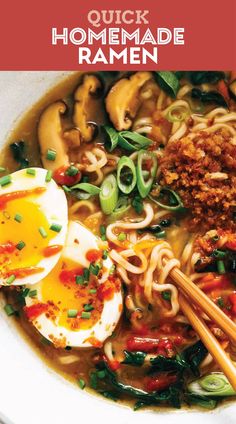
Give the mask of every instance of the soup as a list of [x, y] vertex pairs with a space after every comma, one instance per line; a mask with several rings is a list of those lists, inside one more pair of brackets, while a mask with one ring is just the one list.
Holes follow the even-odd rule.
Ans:
[[[48, 363], [67, 378], [78, 384], [81, 389], [90, 389], [110, 399], [131, 403], [135, 409], [142, 407], [193, 405], [213, 409], [221, 399], [235, 396], [234, 391], [181, 309], [176, 285], [171, 277], [172, 269], [180, 268], [232, 321], [236, 322], [236, 294], [235, 283], [236, 261], [236, 205], [235, 201], [236, 163], [236, 139], [235, 72], [197, 72], [138, 72], [134, 73], [100, 72], [93, 74], [74, 74], [45, 96], [24, 118], [12, 134], [0, 156], [0, 282], [6, 301], [5, 312], [17, 321], [20, 327]], [[235, 361], [235, 348], [225, 333], [210, 319], [199, 311], [226, 353]]]

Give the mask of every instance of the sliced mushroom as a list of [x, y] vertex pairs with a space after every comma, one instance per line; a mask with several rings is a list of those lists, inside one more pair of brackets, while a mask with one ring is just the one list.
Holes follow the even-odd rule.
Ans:
[[[46, 169], [53, 171], [60, 167], [69, 165], [68, 147], [63, 137], [63, 132], [61, 120], [61, 116], [65, 113], [67, 108], [65, 103], [61, 101], [57, 101], [57, 102], [50, 104], [43, 112], [40, 118], [38, 129], [38, 135], [41, 152], [41, 157], [43, 165]], [[56, 152], [55, 160], [47, 160], [47, 154], [49, 149]]]
[[85, 75], [83, 82], [77, 89], [74, 97], [75, 101], [73, 119], [74, 124], [80, 131], [83, 141], [88, 142], [93, 139], [96, 128], [92, 125], [91, 120], [91, 115], [89, 118], [90, 111], [92, 107], [92, 104], [95, 100], [95, 95], [102, 89], [101, 83], [99, 79], [93, 75]]
[[129, 78], [124, 78], [118, 81], [110, 90], [106, 99], [106, 109], [113, 124], [115, 128], [119, 131], [124, 130], [128, 130], [132, 126], [132, 122], [137, 113], [142, 100], [139, 95], [140, 91], [144, 84], [152, 78], [152, 74], [149, 72], [137, 72]]

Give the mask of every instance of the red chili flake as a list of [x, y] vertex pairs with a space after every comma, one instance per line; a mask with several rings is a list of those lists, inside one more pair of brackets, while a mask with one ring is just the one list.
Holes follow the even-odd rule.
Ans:
[[48, 310], [48, 304], [41, 303], [37, 303], [30, 306], [26, 306], [23, 308], [27, 318], [31, 321], [34, 320], [40, 316], [40, 315]]

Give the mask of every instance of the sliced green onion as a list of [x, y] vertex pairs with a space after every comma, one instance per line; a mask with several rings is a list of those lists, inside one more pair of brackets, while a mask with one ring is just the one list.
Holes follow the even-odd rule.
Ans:
[[73, 176], [77, 175], [79, 171], [78, 168], [72, 165], [66, 170], [65, 174], [69, 176]]
[[76, 276], [76, 284], [82, 285], [86, 284], [84, 278], [84, 276], [78, 275], [80, 276]]
[[46, 159], [50, 161], [55, 161], [56, 157], [57, 154], [55, 150], [51, 149], [48, 149], [46, 155]]
[[89, 269], [85, 268], [83, 272], [83, 276], [85, 281], [89, 281], [90, 273]]
[[151, 140], [144, 136], [135, 132], [127, 131], [120, 131], [118, 135], [118, 144], [123, 148], [129, 151], [137, 151], [141, 149], [147, 148], [152, 142]]
[[11, 316], [15, 314], [15, 310], [11, 304], [6, 304], [4, 307], [4, 309], [5, 313], [9, 316]]
[[51, 230], [58, 233], [61, 231], [62, 227], [62, 225], [54, 223], [52, 223], [50, 227], [50, 231]]
[[222, 297], [220, 297], [217, 299], [217, 303], [219, 307], [224, 308], [225, 304], [224, 306], [224, 301]]
[[97, 293], [97, 289], [90, 289], [89, 292], [91, 294], [96, 294]]
[[100, 266], [98, 265], [94, 265], [92, 262], [89, 267], [89, 270], [91, 273], [92, 274], [96, 276], [97, 276], [100, 270]]
[[28, 294], [28, 296], [32, 298], [36, 296], [37, 296], [37, 289], [33, 289], [35, 290], [30, 290]]
[[71, 192], [71, 188], [65, 185], [62, 185], [62, 189], [67, 193]]
[[226, 254], [226, 252], [224, 251], [220, 251], [222, 250], [215, 249], [212, 254], [215, 258], [220, 259], [225, 258]]
[[[176, 211], [174, 212], [182, 211], [184, 210], [184, 206], [181, 199], [178, 194], [174, 191], [168, 188], [163, 187], [160, 191], [161, 194], [165, 194], [169, 195], [169, 205], [165, 204], [161, 202], [153, 196], [151, 195], [148, 196], [152, 201], [162, 208], [171, 211]], [[171, 206], [171, 203], [175, 203], [173, 204]]]
[[67, 312], [68, 319], [69, 318], [76, 318], [78, 313], [78, 310], [76, 309], [69, 309]]
[[96, 195], [100, 193], [101, 189], [98, 187], [92, 184], [83, 182], [78, 184], [77, 184], [69, 188], [72, 190], [76, 189], [77, 190], [81, 190], [91, 195]]
[[225, 274], [226, 270], [225, 271], [225, 266], [223, 260], [218, 260], [217, 263], [217, 270], [220, 275], [221, 275]]
[[11, 183], [12, 179], [11, 181], [11, 175], [7, 175], [0, 178], [0, 186], [2, 187], [7, 185]]
[[[141, 197], [144, 198], [147, 196], [151, 189], [157, 170], [157, 159], [155, 155], [151, 152], [150, 152], [142, 150], [138, 153], [137, 164], [137, 186]], [[145, 178], [143, 167], [149, 160], [151, 162], [151, 166], [149, 171], [147, 175], [148, 179]]]
[[161, 89], [167, 93], [171, 97], [175, 98], [178, 92], [180, 85], [179, 81], [177, 77], [174, 72], [168, 71], [157, 71], [159, 72], [155, 72], [155, 73], [157, 77], [157, 82]]
[[220, 372], [216, 372], [207, 375], [194, 382], [190, 383], [188, 387], [188, 391], [195, 394], [214, 397], [235, 396], [236, 392], [232, 387], [224, 374]]
[[83, 390], [85, 388], [86, 384], [84, 380], [83, 379], [79, 379], [78, 382], [79, 387]]
[[6, 170], [6, 168], [0, 166], [0, 173], [7, 171]]
[[15, 281], [16, 277], [16, 276], [12, 274], [12, 275], [7, 278], [6, 280], [6, 284], [10, 285], [11, 284]]
[[46, 175], [45, 180], [46, 182], [50, 182], [52, 178], [52, 171], [50, 170], [48, 170]]
[[113, 264], [110, 269], [109, 273], [110, 275], [114, 274], [114, 273], [116, 270], [116, 266], [117, 265]]
[[126, 234], [124, 232], [120, 232], [122, 233], [119, 233], [117, 237], [118, 241], [122, 242], [126, 240]]
[[107, 125], [103, 125], [101, 128], [105, 135], [105, 148], [110, 152], [111, 152], [117, 147], [118, 141], [118, 132], [112, 127]]
[[103, 251], [102, 259], [105, 260], [108, 258], [108, 251], [106, 250]]
[[83, 311], [81, 314], [81, 318], [84, 319], [90, 319], [91, 315], [91, 312], [87, 312]]
[[48, 235], [46, 231], [43, 227], [39, 227], [38, 232], [39, 230], [39, 232], [42, 237], [43, 238], [47, 238]]
[[111, 221], [113, 222], [120, 219], [131, 207], [131, 205], [127, 196], [120, 196], [118, 200], [115, 208], [111, 215], [109, 217], [109, 221]]
[[104, 241], [106, 240], [106, 229], [104, 225], [101, 225], [100, 228], [101, 239]]
[[126, 156], [122, 156], [119, 161], [117, 167], [117, 183], [119, 188], [123, 193], [128, 194], [133, 190], [136, 184], [137, 179], [135, 166], [133, 160]]
[[117, 204], [118, 198], [118, 189], [117, 182], [115, 176], [111, 174], [106, 177], [103, 182], [101, 186], [101, 190], [99, 194], [99, 196], [101, 208], [104, 214], [109, 215], [113, 212]]
[[14, 220], [18, 222], [19, 223], [21, 223], [23, 219], [22, 215], [18, 214], [16, 214], [14, 218]]
[[36, 174], [36, 170], [31, 168], [27, 168], [26, 170], [26, 174], [31, 176], [35, 176]]
[[19, 250], [22, 250], [26, 245], [24, 241], [21, 241], [16, 244], [16, 248]]
[[84, 307], [84, 311], [89, 312], [95, 309], [94, 308], [91, 304], [85, 304]]
[[97, 373], [95, 372], [91, 372], [90, 377], [90, 385], [95, 391], [97, 388]]

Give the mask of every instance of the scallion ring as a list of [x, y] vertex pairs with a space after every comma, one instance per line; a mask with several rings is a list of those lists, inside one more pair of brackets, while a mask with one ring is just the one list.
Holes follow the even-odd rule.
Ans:
[[154, 179], [156, 175], [157, 167], [157, 159], [155, 155], [151, 152], [143, 150], [142, 150], [138, 153], [137, 164], [137, 186], [141, 197], [144, 198], [147, 196], [151, 189], [153, 182]]
[[137, 151], [141, 149], [147, 148], [152, 142], [151, 140], [144, 136], [135, 132], [127, 131], [120, 131], [118, 135], [118, 145], [125, 149], [129, 151]]
[[203, 377], [189, 384], [188, 389], [189, 392], [199, 395], [218, 397], [232, 396], [236, 395], [235, 391], [224, 374], [220, 372], [214, 372]]
[[110, 216], [108, 220], [113, 222], [118, 220], [121, 219], [124, 214], [131, 208], [131, 204], [129, 204], [129, 201], [127, 196], [120, 196], [118, 200], [117, 204], [114, 210]]
[[181, 199], [177, 193], [173, 190], [170, 189], [166, 187], [163, 187], [160, 191], [161, 194], [166, 194], [169, 198], [169, 205], [161, 202], [158, 200], [159, 198], [158, 196], [157, 200], [154, 196], [150, 195], [148, 197], [155, 203], [162, 208], [171, 211], [176, 212], [180, 212], [185, 210], [183, 203]]
[[122, 156], [119, 161], [118, 163], [117, 170], [117, 182], [119, 189], [123, 192], [121, 193], [127, 194], [131, 193], [135, 186], [137, 181], [137, 178], [135, 166], [133, 160], [126, 156]]
[[70, 187], [70, 192], [74, 195], [79, 199], [82, 200], [86, 200], [90, 198], [92, 196], [99, 194], [101, 190], [100, 188], [92, 184], [88, 183], [80, 183]]
[[188, 116], [188, 114], [185, 108], [180, 106], [172, 106], [174, 107], [170, 107], [167, 113], [166, 118], [168, 121], [172, 123], [177, 122], [181, 122], [185, 120]]
[[101, 186], [101, 190], [99, 194], [99, 196], [101, 208], [104, 214], [109, 215], [113, 212], [117, 204], [118, 198], [118, 188], [116, 179], [114, 175], [110, 174], [104, 180]]

